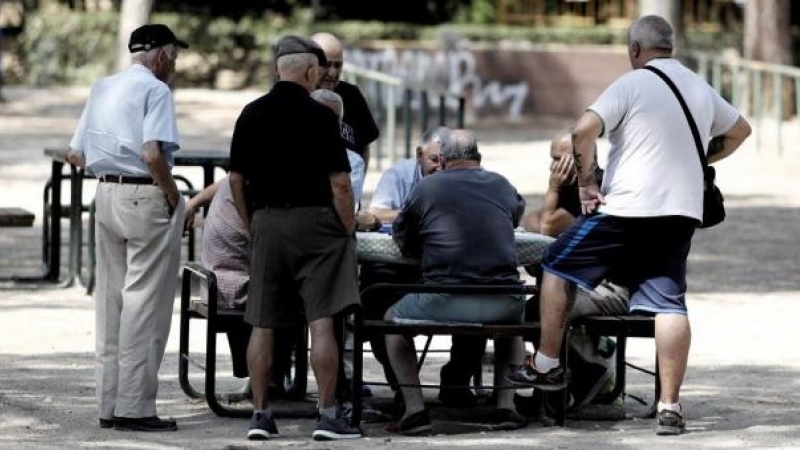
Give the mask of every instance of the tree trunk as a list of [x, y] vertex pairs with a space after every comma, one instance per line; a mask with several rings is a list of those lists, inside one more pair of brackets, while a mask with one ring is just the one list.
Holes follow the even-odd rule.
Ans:
[[[758, 0], [748, 0], [745, 5], [744, 24], [744, 36], [743, 51], [745, 59], [785, 65], [793, 65], [793, 45], [791, 27], [791, 0], [774, 0], [765, 2]], [[766, 111], [775, 111], [774, 84], [772, 76], [765, 72], [760, 90], [763, 94], [762, 110]], [[793, 83], [788, 82], [792, 79], [784, 79], [781, 87], [783, 108], [782, 115], [786, 117], [795, 111]], [[754, 110], [754, 114], [761, 115], [762, 111]], [[754, 85], [753, 90], [759, 87]]]
[[127, 47], [131, 32], [138, 27], [147, 23], [152, 8], [153, 0], [123, 0], [121, 6], [118, 36], [116, 70], [122, 70], [130, 64], [130, 54]]
[[639, 13], [639, 17], [647, 15], [657, 15], [662, 17], [668, 21], [672, 26], [674, 31], [675, 53], [683, 46], [684, 41], [684, 37], [682, 7], [682, 2], [679, 0], [638, 0]]
[[774, 0], [766, 2], [755, 0], [748, 0], [745, 7], [744, 52], [745, 59], [781, 64], [792, 65], [792, 60], [791, 5], [790, 0]]

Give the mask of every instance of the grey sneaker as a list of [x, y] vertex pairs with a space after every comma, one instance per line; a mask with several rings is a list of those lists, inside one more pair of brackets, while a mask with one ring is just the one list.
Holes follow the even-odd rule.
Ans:
[[352, 439], [361, 438], [362, 436], [362, 431], [357, 427], [351, 426], [344, 418], [340, 417], [333, 419], [323, 417], [318, 420], [316, 429], [312, 434], [313, 439], [317, 441]]
[[680, 412], [672, 410], [665, 409], [658, 412], [657, 417], [657, 426], [656, 435], [680, 435], [685, 429], [686, 424], [683, 416]]
[[534, 387], [543, 391], [558, 391], [566, 388], [565, 375], [563, 368], [560, 366], [554, 368], [545, 373], [540, 373], [534, 368], [526, 364], [524, 365], [508, 365], [503, 375], [504, 379], [511, 385], [517, 387]]
[[278, 436], [278, 431], [273, 417], [268, 417], [260, 413], [254, 413], [251, 419], [250, 426], [247, 437], [251, 440], [266, 440]]

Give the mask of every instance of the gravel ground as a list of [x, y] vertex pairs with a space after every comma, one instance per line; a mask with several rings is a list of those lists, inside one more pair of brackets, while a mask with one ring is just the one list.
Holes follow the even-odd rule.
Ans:
[[[653, 419], [632, 419], [616, 421], [571, 420], [566, 428], [545, 428], [537, 423], [516, 432], [492, 432], [472, 420], [468, 412], [435, 408], [435, 436], [418, 438], [387, 435], [379, 425], [365, 425], [366, 439], [343, 443], [313, 443], [309, 437], [315, 422], [304, 419], [279, 419], [281, 438], [267, 443], [250, 443], [244, 439], [247, 420], [217, 418], [203, 402], [187, 399], [177, 384], [178, 319], [176, 314], [161, 374], [159, 414], [177, 418], [181, 430], [175, 433], [139, 434], [99, 429], [93, 396], [93, 304], [81, 287], [35, 289], [5, 286], [0, 292], [0, 416], [0, 448], [27, 449], [53, 448], [222, 449], [277, 447], [344, 448], [493, 447], [596, 448], [687, 447], [722, 448], [800, 446], [799, 411], [800, 329], [795, 322], [800, 313], [800, 279], [797, 275], [800, 189], [795, 181], [800, 174], [800, 159], [794, 147], [779, 155], [774, 149], [773, 127], [765, 123], [761, 137], [765, 145], [757, 151], [753, 141], [719, 167], [719, 183], [727, 199], [729, 219], [714, 230], [697, 232], [689, 266], [689, 299], [694, 335], [689, 368], [682, 398], [688, 414], [689, 432], [679, 437], [655, 437]], [[41, 250], [41, 189], [49, 174], [49, 162], [41, 153], [45, 146], [65, 146], [75, 126], [87, 89], [36, 89], [11, 87], [3, 91], [12, 102], [0, 105], [0, 182], [8, 194], [0, 196], [1, 206], [21, 206], [38, 213], [33, 229], [0, 229], [0, 276], [36, 271]], [[547, 176], [549, 135], [569, 122], [553, 119], [532, 119], [517, 125], [482, 123], [476, 126], [486, 167], [504, 174], [528, 197], [530, 207], [539, 206]], [[185, 148], [226, 147], [238, 110], [259, 93], [251, 91], [230, 93], [196, 90], [177, 92], [177, 109]], [[634, 340], [629, 346], [629, 359], [638, 365], [652, 365], [654, 347], [651, 340]], [[630, 374], [629, 392], [651, 397], [652, 378]], [[434, 356], [422, 375], [435, 383], [442, 359]], [[797, 142], [799, 125], [795, 122], [783, 126], [784, 142]], [[194, 348], [201, 348], [204, 330], [198, 325], [191, 331]], [[377, 181], [378, 172], [373, 166], [367, 180], [367, 196]], [[630, 416], [643, 409], [630, 399], [623, 406]], [[181, 168], [181, 172], [200, 184], [200, 172]], [[367, 376], [380, 377], [376, 364], [368, 362]], [[375, 390], [379, 400], [390, 397], [386, 390]], [[223, 386], [236, 389], [240, 383], [228, 379]], [[230, 370], [224, 355], [221, 368], [223, 376]], [[193, 381], [200, 383], [199, 371], [194, 370]], [[425, 394], [434, 402], [435, 391]], [[446, 348], [446, 340], [434, 344]], [[88, 201], [93, 188], [86, 188]], [[311, 402], [301, 407], [313, 409]]]

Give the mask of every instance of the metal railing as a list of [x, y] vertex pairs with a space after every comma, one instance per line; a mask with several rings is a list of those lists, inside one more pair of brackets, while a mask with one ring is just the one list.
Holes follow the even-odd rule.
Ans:
[[[377, 170], [382, 170], [384, 159], [388, 158], [390, 165], [399, 159], [412, 157], [414, 129], [420, 133], [431, 126], [431, 112], [436, 113], [437, 124], [447, 126], [450, 119], [455, 118], [455, 127], [463, 129], [465, 121], [465, 98], [459, 95], [405, 82], [403, 79], [385, 73], [345, 64], [342, 74], [346, 80], [359, 86], [366, 97], [381, 131], [380, 137], [373, 150], [374, 159]], [[398, 111], [402, 119], [403, 141], [398, 142]], [[397, 149], [404, 145], [404, 151], [401, 155]], [[436, 100], [433, 106], [431, 100]]]
[[[740, 59], [736, 57], [727, 57], [716, 54], [690, 52], [685, 54], [681, 58], [700, 75], [704, 78], [727, 100], [748, 117], [753, 126], [757, 149], [761, 149], [764, 142], [765, 117], [774, 119], [775, 124], [777, 152], [780, 156], [784, 150], [784, 127], [789, 126], [798, 127], [797, 123], [787, 123], [793, 112], [796, 118], [800, 101], [800, 68]], [[789, 105], [784, 102], [786, 89], [793, 90], [793, 95], [789, 100]], [[765, 100], [772, 100], [770, 104]]]

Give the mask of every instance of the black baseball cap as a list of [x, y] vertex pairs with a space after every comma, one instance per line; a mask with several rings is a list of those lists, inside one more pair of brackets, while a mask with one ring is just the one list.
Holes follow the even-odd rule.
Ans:
[[320, 46], [313, 41], [309, 39], [297, 36], [290, 35], [282, 38], [274, 46], [275, 61], [282, 56], [293, 54], [309, 53], [317, 56], [320, 66], [327, 66], [327, 59], [324, 52]]
[[188, 48], [188, 44], [182, 41], [178, 40], [174, 33], [165, 25], [161, 24], [146, 24], [134, 30], [131, 34], [128, 46], [129, 51], [132, 53], [149, 50], [170, 44], [174, 44], [179, 47], [184, 48]]

